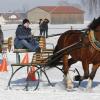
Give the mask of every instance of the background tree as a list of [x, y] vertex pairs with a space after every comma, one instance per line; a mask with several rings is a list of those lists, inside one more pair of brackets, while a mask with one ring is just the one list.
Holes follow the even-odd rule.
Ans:
[[[100, 0], [81, 0], [83, 6], [87, 8], [87, 9], [89, 12], [89, 14], [94, 15], [92, 16], [96, 17], [100, 16]], [[84, 6], [84, 5], [85, 5], [86, 6]]]

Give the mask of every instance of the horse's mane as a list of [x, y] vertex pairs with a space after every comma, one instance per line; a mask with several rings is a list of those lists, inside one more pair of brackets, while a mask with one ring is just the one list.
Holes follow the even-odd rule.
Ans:
[[96, 20], [95, 17], [92, 22], [88, 25], [88, 28], [93, 30], [97, 29], [95, 28], [100, 25], [100, 18], [99, 16]]

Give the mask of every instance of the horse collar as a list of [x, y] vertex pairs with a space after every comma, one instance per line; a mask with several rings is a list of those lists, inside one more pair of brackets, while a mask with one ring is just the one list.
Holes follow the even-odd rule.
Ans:
[[100, 51], [100, 42], [96, 40], [96, 39], [94, 35], [94, 31], [92, 30], [91, 29], [88, 33], [88, 37], [91, 44], [96, 50]]

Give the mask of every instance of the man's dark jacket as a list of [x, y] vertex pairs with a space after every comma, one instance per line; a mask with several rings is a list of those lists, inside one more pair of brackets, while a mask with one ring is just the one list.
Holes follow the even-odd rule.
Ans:
[[20, 45], [20, 41], [24, 39], [25, 40], [31, 44], [34, 43], [33, 37], [32, 37], [31, 33], [31, 29], [29, 28], [27, 28], [22, 25], [18, 25], [18, 27], [16, 31], [16, 36], [14, 42], [15, 49], [17, 46], [17, 48], [21, 48]]

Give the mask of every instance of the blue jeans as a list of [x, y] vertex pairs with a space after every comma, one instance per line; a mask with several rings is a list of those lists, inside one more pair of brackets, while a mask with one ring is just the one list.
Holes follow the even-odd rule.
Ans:
[[39, 47], [39, 45], [37, 41], [35, 40], [34, 39], [34, 44], [30, 42], [29, 42], [26, 40], [23, 39], [18, 41], [15, 40], [15, 48], [18, 49], [23, 49], [24, 48], [29, 50], [30, 51], [35, 52]]

